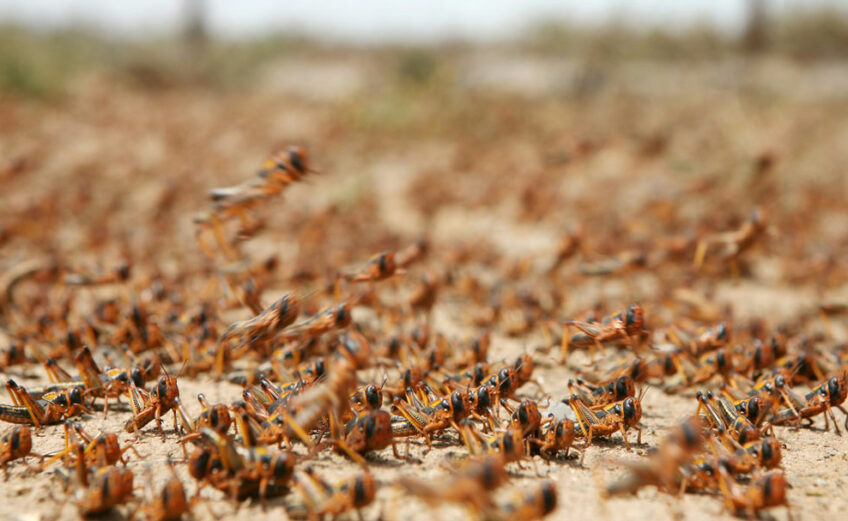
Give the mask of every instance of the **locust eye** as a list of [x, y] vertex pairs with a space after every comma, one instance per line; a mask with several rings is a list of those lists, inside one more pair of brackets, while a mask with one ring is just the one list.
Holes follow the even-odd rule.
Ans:
[[513, 437], [509, 434], [513, 434], [511, 431], [507, 431], [503, 436], [504, 448], [504, 452], [507, 453], [512, 452], [514, 448]]
[[206, 472], [206, 467], [208, 466], [211, 455], [209, 451], [202, 450], [196, 458], [192, 458], [191, 467], [191, 473], [194, 477], [199, 479], [205, 476]]
[[490, 398], [488, 389], [488, 386], [482, 386], [477, 392], [477, 404], [479, 408], [485, 408], [489, 407], [490, 403]]
[[365, 393], [366, 397], [366, 401], [370, 407], [374, 408], [379, 407], [381, 397], [375, 385], [369, 385], [366, 389]]
[[520, 357], [517, 357], [513, 365], [513, 366], [516, 371], [520, 371], [524, 363], [523, 356], [518, 356]]
[[489, 379], [488, 383], [500, 390], [501, 393], [507, 393], [512, 384], [510, 378], [510, 372], [507, 368], [503, 368], [498, 372], [497, 377], [493, 376]]
[[839, 381], [837, 377], [832, 377], [828, 382], [828, 390], [831, 400], [833, 400], [840, 397], [840, 388]]
[[526, 407], [524, 404], [521, 404], [517, 413], [519, 421], [522, 425], [527, 424], [529, 420]]
[[615, 386], [615, 396], [618, 398], [626, 396], [628, 394], [627, 383], [626, 377], [621, 377], [616, 381]]
[[137, 387], [142, 387], [144, 384], [144, 379], [142, 373], [140, 369], [136, 367], [131, 370], [131, 378], [134, 383]]
[[759, 415], [759, 399], [754, 399], [749, 402], [749, 420], [752, 416], [755, 420]]
[[213, 407], [210, 411], [209, 416], [210, 425], [217, 427], [220, 423], [220, 419], [217, 408]]
[[628, 419], [635, 418], [636, 414], [636, 410], [633, 398], [629, 398], [624, 401], [623, 407], [624, 411], [624, 417]]
[[636, 320], [636, 305], [631, 305], [627, 310], [625, 322], [627, 326], [633, 325]]
[[72, 388], [69, 393], [70, 402], [73, 404], [78, 404], [82, 403], [82, 394], [79, 388]]
[[722, 340], [726, 340], [727, 338], [727, 327], [725, 322], [721, 322], [717, 327], [717, 339]]
[[159, 382], [157, 386], [157, 394], [161, 397], [163, 397], [167, 395], [167, 384], [166, 377], [162, 377]]
[[366, 418], [365, 423], [365, 434], [368, 439], [373, 438], [376, 430], [376, 423], [373, 415], [369, 414]]
[[462, 395], [458, 391], [454, 391], [451, 396], [451, 404], [456, 414], [461, 414], [464, 410], [464, 405]]
[[765, 462], [772, 460], [773, 454], [771, 444], [766, 441], [761, 444], [762, 448], [762, 460]]
[[[13, 430], [9, 441], [11, 450], [16, 451], [20, 447], [20, 443], [21, 431], [17, 429]], [[4, 435], [4, 441], [6, 439]]]
[[292, 166], [299, 172], [304, 172], [306, 169], [304, 162], [304, 159], [301, 153], [298, 149], [293, 149], [289, 151], [289, 161]]
[[348, 313], [343, 303], [337, 309], [337, 314], [336, 323], [342, 324], [348, 320]]

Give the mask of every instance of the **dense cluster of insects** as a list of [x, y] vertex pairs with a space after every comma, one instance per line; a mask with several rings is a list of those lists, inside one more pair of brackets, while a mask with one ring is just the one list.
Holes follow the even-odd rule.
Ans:
[[[761, 323], [736, 323], [695, 292], [679, 291], [673, 304], [644, 301], [609, 310], [605, 302], [572, 317], [562, 315], [568, 276], [623, 280], [659, 265], [672, 265], [695, 276], [742, 276], [745, 255], [766, 238], [767, 216], [757, 209], [735, 230], [662, 243], [650, 252], [629, 248], [596, 260], [579, 260], [585, 231], [574, 227], [540, 265], [530, 258], [510, 263], [473, 248], [438, 251], [426, 237], [388, 247], [368, 259], [349, 258], [344, 266], [290, 270], [288, 291], [269, 297], [267, 288], [280, 286], [276, 259], [253, 263], [241, 245], [262, 228], [261, 212], [271, 199], [311, 172], [305, 149], [289, 148], [265, 162], [255, 183], [211, 191], [211, 211], [195, 220], [197, 243], [208, 258], [211, 283], [191, 289], [161, 274], [134, 280], [129, 261], [96, 273], [51, 263], [25, 263], [3, 277], [3, 324], [14, 341], [3, 350], [0, 362], [7, 373], [42, 365], [49, 383], [33, 387], [7, 379], [8, 403], [0, 405], [0, 421], [16, 424], [0, 437], [0, 459], [4, 470], [55, 472], [61, 479], [67, 499], [86, 517], [126, 504], [134, 517], [157, 521], [185, 516], [212, 491], [236, 503], [254, 498], [265, 508], [284, 508], [289, 517], [314, 519], [360, 513], [377, 499], [381, 486], [431, 506], [453, 503], [479, 518], [524, 521], [545, 517], [558, 507], [557, 482], [537, 476], [521, 486], [509, 485], [510, 473], [540, 474], [538, 465], [584, 468], [586, 454], [620, 444], [628, 451], [642, 444], [642, 421], [651, 392], [682, 395], [691, 401], [692, 414], [667, 430], [662, 441], [602, 490], [605, 497], [627, 494], [649, 485], [674, 495], [690, 492], [716, 494], [730, 512], [752, 516], [773, 506], [788, 506], [786, 477], [781, 469], [781, 432], [824, 420], [825, 430], [848, 431], [848, 412], [842, 407], [848, 395], [848, 348], [830, 346], [828, 336], [805, 337], [803, 322], [772, 330]], [[132, 443], [152, 432], [182, 455], [170, 461], [171, 475], [160, 487], [147, 480], [144, 494], [137, 493], [142, 456]], [[191, 414], [195, 398], [180, 394], [181, 381], [227, 381], [234, 399], [212, 404], [203, 393], [196, 396], [201, 413]], [[414, 466], [447, 446], [465, 455], [436, 478], [415, 476]], [[443, 331], [433, 309], [438, 301], [451, 302], [459, 321], [478, 332], [461, 338]], [[493, 356], [498, 340], [508, 337], [528, 337], [538, 344], [506, 359]], [[64, 449], [51, 453], [33, 452], [43, 430], [64, 428]], [[131, 441], [120, 443], [117, 431], [91, 435], [88, 425], [117, 415]], [[339, 479], [320, 465], [338, 456], [357, 465], [356, 473]], [[387, 459], [404, 469], [391, 486], [375, 477], [375, 467], [385, 467]], [[86, 294], [86, 304], [76, 303], [81, 288], [119, 287], [118, 291]], [[839, 307], [821, 307], [821, 317], [838, 315]], [[194, 482], [187, 484], [177, 470], [186, 471]]]

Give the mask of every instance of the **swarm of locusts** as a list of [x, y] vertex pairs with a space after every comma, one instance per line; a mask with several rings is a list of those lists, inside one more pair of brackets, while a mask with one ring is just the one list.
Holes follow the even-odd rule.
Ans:
[[[689, 493], [710, 494], [731, 513], [752, 518], [773, 507], [790, 508], [790, 477], [780, 469], [784, 432], [816, 426], [822, 438], [847, 432], [848, 348], [834, 343], [830, 334], [807, 334], [813, 322], [829, 327], [846, 307], [827, 303], [791, 325], [736, 321], [702, 294], [681, 286], [661, 301], [632, 301], [616, 309], [603, 301], [570, 317], [562, 313], [574, 278], [618, 280], [628, 286], [635, 273], [675, 269], [691, 277], [744, 278], [747, 258], [775, 233], [765, 212], [755, 208], [733, 228], [658, 239], [652, 246], [585, 256], [583, 227], [572, 227], [557, 246], [539, 257], [506, 261], [475, 245], [446, 248], [424, 237], [322, 271], [294, 260], [282, 276], [278, 258], [253, 260], [247, 244], [272, 224], [262, 213], [271, 205], [280, 205], [286, 188], [315, 176], [305, 149], [292, 146], [266, 160], [254, 182], [212, 190], [210, 210], [194, 220], [197, 242], [209, 265], [198, 288], [181, 287], [181, 278], [160, 273], [136, 278], [132, 258], [105, 269], [87, 269], [51, 260], [27, 260], [1, 276], [2, 324], [11, 341], [0, 354], [0, 365], [7, 374], [7, 401], [0, 406], [0, 420], [14, 425], [0, 436], [0, 459], [6, 479], [22, 479], [34, 472], [52, 473], [62, 491], [57, 505], [74, 504], [83, 517], [119, 508], [133, 518], [158, 521], [188, 517], [213, 493], [234, 503], [257, 501], [264, 509], [283, 509], [290, 518], [319, 519], [344, 515], [393, 518], [393, 504], [380, 500], [382, 488], [419, 501], [434, 510], [451, 503], [477, 518], [522, 521], [542, 518], [558, 509], [556, 469], [565, 467], [592, 479], [592, 465], [614, 446], [644, 454], [628, 458], [615, 479], [599, 484], [598, 502], [652, 487], [673, 497]], [[642, 443], [644, 408], [659, 393], [680, 395], [690, 402], [690, 414], [660, 429], [658, 444]], [[225, 381], [233, 399], [218, 403], [179, 391], [182, 381]], [[445, 301], [472, 334], [460, 336], [442, 330], [433, 309]], [[499, 340], [509, 337], [530, 338], [522, 354], [505, 359], [494, 356]], [[341, 479], [320, 468], [319, 462], [342, 457], [359, 470]], [[158, 436], [175, 455], [141, 454], [133, 441]], [[148, 460], [167, 458], [171, 477], [161, 484], [146, 478]], [[415, 472], [422, 459], [448, 452], [435, 478]], [[321, 251], [321, 237], [278, 247], [303, 249], [307, 257]], [[46, 431], [63, 435], [61, 450], [42, 449], [39, 436]], [[374, 467], [399, 466], [400, 478], [388, 483], [375, 478]], [[97, 431], [99, 420], [117, 416], [125, 432]], [[345, 218], [331, 212], [316, 217], [311, 233], [323, 222]], [[40, 385], [26, 385], [21, 378], [33, 372], [45, 375]], [[516, 473], [531, 479], [521, 484], [511, 483]], [[268, 288], [290, 287], [271, 296]]]

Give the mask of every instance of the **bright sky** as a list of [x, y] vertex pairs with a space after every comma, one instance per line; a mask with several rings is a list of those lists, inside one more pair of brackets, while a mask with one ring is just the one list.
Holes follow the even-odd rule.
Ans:
[[[519, 30], [530, 22], [548, 18], [567, 19], [577, 22], [600, 22], [613, 18], [655, 25], [674, 25], [709, 22], [731, 30], [738, 28], [743, 20], [747, 0], [406, 0], [207, 0], [210, 26], [216, 34], [235, 37], [290, 28], [335, 39], [364, 42], [388, 40], [424, 41], [453, 36], [488, 39], [501, 37]], [[181, 21], [183, 2], [179, 0], [0, 0], [0, 20], [17, 22], [40, 27], [52, 27], [74, 24], [94, 25], [119, 34], [138, 34], [172, 31]], [[844, 0], [766, 0], [771, 8], [779, 10], [813, 4], [845, 5]]]

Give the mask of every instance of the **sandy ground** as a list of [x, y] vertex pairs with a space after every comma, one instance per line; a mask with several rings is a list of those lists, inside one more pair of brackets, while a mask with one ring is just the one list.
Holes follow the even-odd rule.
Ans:
[[[190, 216], [203, 207], [208, 188], [242, 180], [273, 145], [305, 141], [324, 175], [287, 193], [286, 204], [271, 211], [269, 231], [250, 243], [253, 255], [278, 251], [284, 260], [296, 258], [295, 246], [280, 246], [277, 235], [307, 222], [310, 214], [331, 205], [356, 205], [358, 196], [374, 202], [375, 228], [398, 243], [427, 231], [436, 247], [481, 239], [506, 258], [546, 255], [569, 224], [586, 220], [590, 235], [610, 229], [638, 240], [652, 235], [651, 220], [641, 218], [642, 203], [673, 201], [688, 184], [704, 178], [734, 188], [748, 160], [764, 149], [775, 150], [781, 159], [775, 209], [788, 215], [805, 206], [804, 188], [829, 187], [832, 200], [845, 202], [844, 165], [848, 159], [848, 132], [844, 67], [801, 68], [787, 63], [765, 63], [740, 76], [740, 64], [715, 64], [689, 70], [659, 64], [601, 72], [600, 94], [583, 98], [578, 87], [590, 71], [581, 65], [471, 54], [459, 61], [453, 96], [437, 96], [428, 92], [368, 94], [382, 68], [379, 60], [321, 59], [300, 83], [290, 79], [306, 62], [281, 63], [249, 94], [221, 94], [185, 87], [155, 92], [97, 77], [82, 80], [69, 98], [50, 103], [0, 101], [0, 157], [26, 160], [26, 175], [5, 178], [2, 200], [13, 214], [52, 190], [94, 195], [84, 213], [41, 235], [57, 239], [49, 244], [80, 265], [113, 255], [120, 247], [107, 245], [98, 254], [85, 251], [95, 228], [129, 248], [144, 251], [166, 272], [178, 273], [180, 263], [203, 261], [191, 239]], [[650, 387], [643, 403], [642, 444], [628, 453], [618, 435], [589, 449], [582, 469], [576, 459], [547, 463], [539, 459], [511, 470], [511, 487], [526, 487], [545, 475], [558, 484], [559, 506], [550, 519], [732, 519], [715, 496], [687, 494], [679, 500], [647, 488], [634, 497], [600, 500], [599, 487], [621, 474], [622, 461], [639, 459], [662, 438], [664, 430], [695, 410], [692, 395], [672, 396]], [[731, 306], [735, 321], [764, 316], [771, 327], [811, 312], [818, 300], [848, 296], [844, 282], [789, 281], [775, 261], [792, 238], [785, 233], [754, 255], [751, 274], [741, 280], [713, 279], [702, 284], [719, 306]], [[778, 429], [794, 519], [815, 520], [848, 512], [845, 471], [848, 466], [848, 436], [824, 432], [819, 418], [814, 429]], [[425, 454], [420, 444], [410, 448], [421, 464], [398, 462], [387, 449], [368, 458], [380, 486], [375, 504], [365, 510], [366, 519], [463, 519], [468, 512], [451, 505], [435, 509], [401, 494], [393, 483], [404, 474], [439, 478], [446, 465], [467, 453], [449, 434], [439, 448]], [[78, 518], [55, 476], [14, 464], [0, 491], [0, 518], [22, 521]], [[580, 280], [570, 287], [566, 313], [579, 313], [602, 299], [613, 309], [634, 300], [653, 303], [667, 298], [663, 272], [648, 270], [628, 282]], [[538, 330], [512, 339], [493, 330], [491, 360], [507, 359], [529, 350], [539, 364], [536, 375], [547, 397], [566, 397], [565, 382], [586, 359], [579, 353], [567, 368], [535, 350], [543, 338]], [[133, 445], [146, 459], [129, 458], [137, 483], [160, 483], [168, 474], [166, 460], [182, 458], [169, 416], [165, 443], [149, 427]], [[205, 490], [193, 513], [197, 519], [284, 519], [281, 499], [271, 500], [265, 512], [253, 501], [234, 507], [217, 491]], [[810, 214], [803, 233], [818, 250], [844, 258], [846, 213]], [[522, 218], [516, 195], [523, 177], [551, 180], [558, 204], [540, 218]], [[183, 400], [193, 413], [200, 409], [193, 397], [201, 391], [213, 402], [229, 403], [241, 394], [238, 386], [203, 378], [179, 380]], [[476, 333], [451, 302], [438, 302], [432, 328], [455, 340]], [[555, 158], [580, 138], [603, 144], [601, 152], [560, 176]], [[745, 199], [735, 206], [716, 197], [677, 210], [680, 218], [724, 212], [744, 217], [754, 201]], [[104, 418], [98, 413], [84, 420], [86, 431], [117, 431], [123, 444], [135, 440], [120, 428], [129, 415], [126, 409]], [[341, 456], [325, 451], [312, 464], [330, 480], [351, 475], [357, 468]], [[641, 137], [660, 134], [674, 137], [661, 160], [645, 160], [636, 151]], [[9, 243], [2, 254], [4, 268], [46, 247], [32, 239]], [[61, 426], [47, 427], [35, 438], [34, 451], [47, 455], [63, 447]], [[5, 373], [32, 387], [47, 380], [41, 366]], [[447, 194], [427, 193], [422, 178], [451, 183]], [[659, 327], [669, 322], [667, 316], [648, 303], [648, 324]], [[153, 218], [162, 233], [153, 239], [137, 227]], [[433, 214], [420, 207], [422, 198], [446, 198]], [[377, 241], [356, 248], [361, 260], [376, 250]], [[196, 488], [183, 465], [176, 467], [191, 494]], [[156, 202], [173, 195], [176, 201], [158, 216]], [[477, 198], [486, 190], [496, 194], [494, 204]], [[106, 517], [121, 520], [128, 511], [119, 509]], [[518, 394], [540, 398], [530, 385]], [[470, 96], [470, 110], [454, 97]], [[845, 326], [836, 320], [835, 328], [844, 340]], [[821, 325], [809, 321], [809, 331], [821, 331]], [[784, 509], [767, 514], [785, 520]], [[283, 293], [283, 284], [267, 293]]]
[[[664, 431], [694, 411], [695, 399], [690, 396], [669, 396], [654, 388], [649, 390], [643, 402], [642, 443], [628, 453], [619, 437], [601, 441], [589, 448], [582, 469], [574, 453], [568, 460], [549, 463], [537, 458], [522, 469], [512, 466], [509, 487], [526, 487], [545, 476], [558, 484], [560, 506], [550, 519], [570, 519], [624, 515], [626, 519], [733, 519], [714, 496], [687, 494], [678, 500], [648, 487], [635, 496], [602, 500], [598, 491], [607, 483], [622, 475], [621, 461], [636, 461], [663, 438]], [[827, 515], [840, 515], [848, 506], [848, 500], [841, 492], [847, 483], [843, 472], [848, 462], [848, 436], [825, 432], [820, 419], [814, 429], [777, 428], [777, 435], [783, 445], [783, 465], [792, 488], [788, 493], [795, 519], [812, 519]], [[419, 465], [394, 460], [389, 449], [368, 456], [371, 469], [380, 486], [375, 504], [366, 510], [366, 518], [405, 519], [425, 519], [437, 516], [446, 519], [463, 519], [468, 513], [452, 505], [434, 509], [401, 493], [393, 484], [399, 475], [414, 475], [436, 479], [466, 454], [465, 449], [451, 441], [454, 435], [446, 435], [436, 449], [424, 454], [424, 447], [414, 444], [410, 448], [412, 455], [421, 460]], [[62, 505], [64, 494], [58, 480], [48, 472], [36, 475], [16, 464], [3, 488], [5, 498], [0, 514], [7, 519], [75, 519], [79, 516], [72, 505]], [[145, 458], [141, 461], [129, 452], [129, 466], [137, 476], [137, 484], [146, 483], [148, 469], [155, 484], [170, 476], [165, 463], [182, 459], [182, 453], [172, 431], [172, 418], [167, 418], [165, 443], [151, 427], [145, 430], [137, 442], [133, 434], [123, 432], [122, 425], [130, 412], [122, 412], [105, 419], [99, 414], [86, 419], [84, 425], [89, 432], [107, 431], [118, 432], [121, 443], [132, 443]], [[204, 490], [201, 495], [205, 500], [193, 510], [197, 518], [276, 519], [285, 516], [281, 498], [269, 500], [266, 512], [254, 503], [241, 504], [237, 509], [216, 490]], [[202, 391], [213, 402], [226, 403], [239, 397], [240, 388], [231, 384], [180, 379], [181, 396], [190, 397]], [[566, 395], [565, 382], [574, 372], [554, 364], [538, 369], [538, 378], [544, 389], [554, 397]], [[357, 468], [340, 455], [323, 452], [312, 463], [324, 476], [343, 478], [354, 474]], [[36, 451], [46, 454], [62, 450], [62, 426], [46, 427], [34, 442]], [[521, 352], [520, 342], [496, 337], [494, 358]], [[185, 480], [190, 494], [195, 487], [184, 466], [177, 465], [178, 474]], [[189, 399], [186, 403], [192, 412], [199, 413], [199, 405]], [[780, 508], [772, 514], [778, 519], [785, 519], [785, 513]], [[108, 514], [107, 519], [122, 519], [123, 513]], [[531, 387], [521, 394], [537, 398]], [[631, 442], [635, 442], [635, 433], [631, 433]]]

